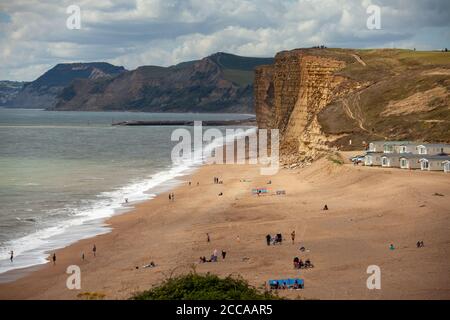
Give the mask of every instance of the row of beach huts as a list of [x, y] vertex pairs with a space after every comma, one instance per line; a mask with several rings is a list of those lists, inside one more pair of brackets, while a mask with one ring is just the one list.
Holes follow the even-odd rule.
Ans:
[[418, 169], [426, 171], [442, 171], [446, 173], [450, 173], [450, 144], [434, 143], [425, 143], [409, 141], [372, 141], [369, 145], [363, 161], [365, 166], [376, 166], [397, 168], [406, 169]]

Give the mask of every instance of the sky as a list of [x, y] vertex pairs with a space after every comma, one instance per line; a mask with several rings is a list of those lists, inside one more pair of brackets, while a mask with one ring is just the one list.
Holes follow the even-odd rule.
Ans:
[[[32, 81], [57, 63], [103, 61], [122, 66], [130, 70], [142, 65], [155, 65], [168, 66], [184, 61], [199, 59], [220, 51], [246, 56], [270, 57], [283, 50], [320, 45], [348, 48], [405, 48], [423, 50], [450, 48], [450, 0], [242, 0], [137, 0], [133, 1], [117, 0], [38, 0], [0, 0], [0, 80]], [[73, 21], [72, 11], [67, 14], [67, 8], [72, 5], [80, 7], [80, 29], [67, 28], [67, 20]], [[377, 5], [381, 14], [374, 20], [373, 11], [367, 12], [368, 6]], [[368, 28], [367, 20], [380, 22], [377, 29]]]

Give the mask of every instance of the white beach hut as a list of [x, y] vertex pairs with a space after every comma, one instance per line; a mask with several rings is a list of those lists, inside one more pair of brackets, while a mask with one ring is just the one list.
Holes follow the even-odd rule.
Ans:
[[445, 163], [450, 160], [450, 156], [446, 156], [434, 155], [436, 156], [431, 156], [423, 157], [419, 160], [421, 165], [421, 170], [434, 171], [445, 171]]
[[420, 169], [421, 167], [421, 165], [420, 160], [422, 156], [418, 155], [410, 154], [404, 154], [400, 156], [399, 160], [399, 164], [400, 168], [405, 169]]
[[447, 160], [443, 161], [444, 172], [446, 173], [450, 173], [450, 160]]
[[381, 158], [381, 166], [384, 167], [400, 167], [399, 159], [401, 155], [399, 154], [384, 154]]
[[416, 146], [416, 151], [415, 153], [422, 155], [433, 155], [446, 154], [450, 154], [450, 144], [420, 144]]
[[364, 158], [364, 165], [367, 166], [380, 166], [381, 164], [381, 156], [384, 154], [377, 152], [367, 152]]

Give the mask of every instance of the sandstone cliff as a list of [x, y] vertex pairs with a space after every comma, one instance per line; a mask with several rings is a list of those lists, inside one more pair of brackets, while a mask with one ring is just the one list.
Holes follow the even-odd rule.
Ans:
[[283, 162], [290, 163], [310, 161], [336, 150], [363, 149], [365, 143], [373, 139], [410, 139], [428, 141], [450, 141], [450, 57], [448, 53], [434, 52], [426, 55], [406, 50], [361, 50], [321, 49], [297, 49], [276, 54], [274, 64], [257, 67], [255, 74], [255, 109], [259, 128], [276, 128], [280, 130], [281, 138], [280, 148]]

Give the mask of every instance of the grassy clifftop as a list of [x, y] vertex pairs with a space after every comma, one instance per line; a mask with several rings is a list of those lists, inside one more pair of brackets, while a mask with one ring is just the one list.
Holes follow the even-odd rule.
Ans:
[[355, 60], [337, 73], [358, 83], [357, 89], [341, 99], [337, 99], [324, 108], [317, 117], [325, 133], [332, 134], [348, 134], [332, 144], [346, 148], [351, 148], [346, 141], [353, 138], [354, 142], [371, 139], [405, 139], [450, 142], [450, 52], [399, 50], [335, 50], [339, 54], [346, 53], [353, 56]]

